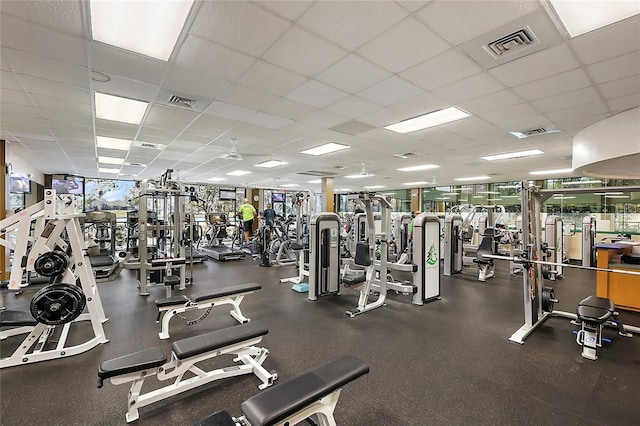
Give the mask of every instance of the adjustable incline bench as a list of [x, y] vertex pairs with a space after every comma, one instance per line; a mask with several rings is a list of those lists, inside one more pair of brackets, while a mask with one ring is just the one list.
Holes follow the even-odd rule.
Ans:
[[615, 310], [615, 306], [612, 300], [591, 295], [580, 302], [577, 308], [577, 324], [581, 326], [581, 330], [577, 332], [576, 342], [582, 347], [582, 351], [581, 355], [585, 358], [592, 360], [598, 360], [597, 348], [602, 346], [602, 333], [604, 325], [612, 326], [618, 329], [618, 335], [625, 337], [632, 337], [632, 334], [627, 332], [619, 317], [619, 313]]
[[[138, 409], [153, 403], [216, 380], [246, 374], [255, 374], [262, 382], [258, 387], [264, 389], [273, 384], [278, 374], [266, 371], [262, 365], [268, 354], [268, 349], [254, 346], [261, 341], [263, 336], [268, 333], [268, 329], [256, 321], [177, 341], [172, 344], [171, 358], [168, 362], [162, 349], [154, 347], [117, 358], [102, 362], [98, 371], [98, 388], [103, 387], [103, 380], [110, 379], [113, 384], [132, 383], [128, 398], [127, 423], [139, 419]], [[241, 361], [242, 365], [234, 364], [228, 367], [205, 372], [195, 364], [223, 354], [236, 354], [234, 361]], [[172, 383], [159, 389], [140, 394], [146, 377], [157, 375], [158, 380], [166, 380], [175, 379]], [[188, 372], [192, 373], [194, 377], [182, 378]]]
[[195, 426], [252, 426], [295, 425], [314, 415], [318, 417], [321, 425], [336, 425], [334, 413], [342, 387], [359, 377], [369, 372], [369, 366], [354, 356], [344, 356], [336, 360], [284, 383], [279, 384], [248, 399], [241, 404], [241, 409], [244, 415], [239, 418], [234, 418], [226, 411], [219, 411], [199, 422]]
[[[187, 325], [192, 325], [204, 320], [215, 306], [229, 304], [233, 306], [229, 314], [242, 324], [250, 321], [250, 319], [244, 316], [240, 309], [240, 304], [245, 296], [261, 289], [261, 285], [256, 283], [248, 283], [225, 287], [220, 289], [213, 290], [205, 294], [192, 295], [190, 298], [185, 295], [180, 295], [168, 298], [159, 299], [155, 301], [158, 311], [158, 316], [156, 322], [162, 322], [161, 332], [159, 334], [160, 339], [167, 339], [170, 337], [169, 332], [169, 322], [175, 316], [187, 321]], [[192, 320], [187, 320], [179, 314], [193, 310], [206, 310], [201, 316]]]

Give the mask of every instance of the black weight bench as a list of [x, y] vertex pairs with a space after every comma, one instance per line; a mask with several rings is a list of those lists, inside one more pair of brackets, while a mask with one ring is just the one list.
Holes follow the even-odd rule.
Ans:
[[615, 306], [612, 300], [591, 295], [579, 302], [577, 309], [577, 320], [581, 325], [581, 330], [577, 332], [576, 342], [582, 346], [583, 350], [581, 355], [585, 358], [592, 360], [597, 360], [597, 348], [602, 346], [602, 333], [603, 327], [609, 323], [617, 328], [620, 335], [626, 337], [631, 337], [631, 334], [626, 332], [624, 326], [618, 317], [620, 315], [615, 310]]
[[32, 332], [38, 323], [33, 317], [30, 312], [25, 311], [11, 310], [0, 310], [0, 328], [5, 329], [0, 332], [0, 340], [4, 340], [10, 337]]
[[343, 276], [341, 279], [342, 284], [348, 287], [354, 286], [362, 283], [366, 281], [366, 275], [362, 274], [363, 275], [350, 276], [352, 277]]
[[[132, 383], [129, 393], [126, 419], [128, 423], [139, 418], [139, 408], [216, 380], [247, 374], [254, 374], [263, 382], [257, 387], [264, 389], [273, 384], [278, 374], [266, 372], [262, 365], [268, 354], [268, 349], [255, 346], [269, 330], [258, 322], [252, 322], [177, 341], [172, 344], [172, 353], [169, 362], [163, 350], [155, 347], [102, 362], [98, 370], [98, 387], [102, 388], [104, 380], [110, 379], [113, 384]], [[205, 371], [195, 364], [225, 354], [236, 354], [234, 361], [240, 361], [242, 365], [234, 365], [209, 371]], [[146, 378], [157, 375], [158, 381], [175, 379], [167, 386], [141, 394], [142, 387]], [[188, 378], [183, 378], [189, 371]]]
[[320, 424], [336, 424], [333, 413], [342, 387], [359, 377], [369, 372], [369, 366], [354, 356], [344, 356], [340, 358], [286, 382], [275, 386], [248, 399], [241, 404], [243, 416], [237, 419], [232, 418], [227, 411], [220, 411], [199, 422], [194, 426], [231, 426], [242, 425], [259, 426], [282, 425], [294, 425], [314, 415], [322, 418]]
[[[229, 304], [233, 306], [229, 314], [242, 324], [250, 321], [250, 319], [244, 316], [240, 309], [240, 304], [245, 296], [261, 289], [261, 285], [256, 283], [248, 283], [225, 287], [189, 297], [184, 295], [180, 295], [168, 298], [159, 299], [155, 301], [158, 311], [158, 316], [156, 322], [162, 322], [161, 331], [158, 336], [162, 339], [169, 339], [169, 322], [175, 316], [187, 321], [187, 325], [192, 325], [204, 320], [215, 306]], [[193, 320], [188, 320], [180, 314], [194, 310], [206, 310], [201, 316]]]

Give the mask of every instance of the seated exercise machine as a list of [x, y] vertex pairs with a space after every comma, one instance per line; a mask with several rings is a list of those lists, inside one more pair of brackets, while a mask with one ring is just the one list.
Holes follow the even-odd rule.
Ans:
[[[84, 250], [84, 240], [79, 220], [84, 215], [76, 213], [77, 208], [74, 196], [65, 194], [57, 195], [54, 190], [45, 189], [44, 200], [0, 222], [0, 229], [8, 232], [16, 228], [18, 237], [15, 244], [0, 237], [0, 244], [15, 251], [8, 289], [12, 290], [22, 288], [23, 268], [50, 278], [50, 283], [35, 294], [30, 303], [30, 312], [7, 309], [0, 311], [0, 339], [4, 341], [12, 336], [27, 335], [11, 355], [0, 360], [0, 368], [8, 367], [67, 357], [85, 352], [100, 344], [108, 343], [102, 324], [107, 321], [89, 259]], [[71, 325], [82, 321], [91, 321], [92, 335], [85, 341], [69, 346], [67, 341], [71, 330]], [[33, 220], [42, 221], [43, 226], [32, 241], [31, 248], [26, 250]]]
[[[329, 363], [288, 381], [274, 386], [244, 401], [241, 405], [243, 416], [234, 419], [227, 411], [219, 411], [197, 423], [193, 426], [256, 426], [279, 425], [294, 425], [308, 420], [310, 424], [331, 425], [336, 425], [334, 413], [342, 387], [369, 372], [369, 366], [354, 356], [344, 356]], [[310, 419], [314, 417], [318, 418], [318, 422]]]
[[[254, 283], [247, 283], [238, 285], [228, 286], [201, 294], [193, 295], [189, 297], [183, 294], [172, 297], [155, 300], [155, 303], [158, 308], [158, 316], [156, 322], [161, 322], [161, 331], [159, 334], [160, 339], [167, 339], [170, 337], [169, 332], [169, 323], [173, 317], [177, 317], [185, 321], [188, 326], [199, 323], [207, 317], [215, 306], [227, 304], [233, 306], [229, 314], [240, 323], [245, 323], [251, 320], [244, 316], [240, 309], [240, 305], [245, 296], [261, 289], [261, 285]], [[181, 315], [187, 312], [198, 311], [205, 310], [200, 316], [194, 319], [188, 319]]]
[[122, 262], [116, 255], [115, 235], [116, 225], [116, 216], [114, 213], [105, 211], [92, 211], [87, 213], [84, 222], [85, 233], [89, 233], [96, 244], [95, 247], [89, 247], [87, 251], [94, 274], [97, 282], [113, 281], [117, 277], [123, 268]]
[[581, 326], [581, 330], [577, 332], [576, 342], [582, 347], [582, 356], [587, 359], [594, 360], [598, 359], [596, 352], [598, 347], [601, 347], [603, 339], [602, 334], [604, 325], [612, 326], [617, 328], [620, 336], [627, 337], [633, 337], [626, 330], [619, 318], [619, 313], [615, 311], [613, 300], [592, 295], [580, 301], [577, 310], [577, 321], [575, 322]]
[[[277, 378], [277, 374], [268, 372], [262, 365], [269, 353], [268, 349], [256, 346], [268, 332], [267, 328], [256, 321], [176, 341], [172, 345], [172, 351], [169, 361], [161, 348], [154, 347], [102, 362], [98, 370], [98, 388], [102, 388], [104, 380], [109, 379], [114, 385], [132, 382], [128, 397], [126, 421], [130, 422], [139, 419], [139, 409], [156, 402], [217, 380], [247, 374], [255, 374], [261, 381], [258, 389], [264, 389], [272, 385]], [[204, 370], [196, 364], [210, 360], [218, 355], [233, 354], [237, 356], [233, 361], [242, 363], [209, 371]], [[155, 390], [142, 393], [142, 389], [145, 379], [155, 375], [159, 381], [171, 380], [170, 384]]]
[[494, 277], [495, 273], [495, 269], [494, 260], [491, 258], [483, 257], [488, 254], [494, 254], [494, 244], [495, 228], [485, 228], [481, 242], [476, 252], [476, 258], [473, 263], [477, 263], [479, 271], [478, 280], [483, 282], [490, 278]]

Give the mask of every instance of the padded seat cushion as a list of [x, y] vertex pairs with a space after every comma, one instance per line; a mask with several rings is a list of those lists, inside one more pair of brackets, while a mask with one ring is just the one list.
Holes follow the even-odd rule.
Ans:
[[25, 311], [11, 310], [2, 310], [0, 313], [0, 326], [36, 326], [38, 323], [33, 317], [30, 312]]
[[222, 410], [215, 413], [193, 425], [194, 426], [236, 426], [236, 423], [234, 422], [232, 417], [226, 410]]
[[179, 285], [180, 283], [180, 276], [176, 275], [169, 275], [164, 277], [164, 285], [169, 286]]
[[290, 248], [295, 251], [299, 250], [303, 250], [305, 248], [304, 245], [299, 244], [295, 242], [291, 242], [290, 244]]
[[274, 386], [248, 399], [241, 404], [241, 409], [246, 418], [252, 426], [267, 425], [273, 425], [283, 420], [368, 372], [370, 367], [354, 356], [344, 356], [338, 359], [307, 373], [286, 382]]
[[241, 293], [260, 290], [262, 285], [255, 283], [248, 283], [246, 284], [242, 284], [230, 286], [211, 291], [205, 294], [193, 295], [191, 299], [195, 302], [198, 302], [210, 299], [223, 298], [221, 297], [232, 296]]
[[357, 275], [359, 276], [347, 277], [343, 277], [342, 279], [342, 283], [349, 286], [358, 284], [363, 282], [367, 280], [365, 275]]
[[582, 321], [598, 323], [603, 323], [612, 315], [612, 311], [595, 307], [585, 306], [578, 306], [577, 311], [578, 320]]
[[133, 372], [140, 371], [161, 366], [166, 362], [166, 357], [162, 349], [154, 347], [102, 362], [98, 371], [98, 376], [101, 380], [116, 376], [127, 374]]
[[204, 334], [177, 341], [172, 344], [172, 348], [175, 355], [178, 359], [185, 359], [251, 339], [268, 334], [268, 329], [258, 322], [253, 321], [240, 325], [234, 326]]
[[180, 294], [182, 295], [177, 295], [170, 298], [166, 298], [158, 299], [154, 302], [158, 308], [163, 307], [175, 305], [183, 305], [191, 300], [185, 295]]
[[579, 306], [584, 306], [601, 309], [608, 310], [612, 312], [616, 309], [613, 302], [611, 299], [598, 297], [594, 295], [591, 295], [579, 302]]
[[108, 255], [98, 255], [94, 256], [89, 256], [90, 262], [92, 267], [100, 267], [113, 266], [113, 265], [118, 263], [112, 256]]

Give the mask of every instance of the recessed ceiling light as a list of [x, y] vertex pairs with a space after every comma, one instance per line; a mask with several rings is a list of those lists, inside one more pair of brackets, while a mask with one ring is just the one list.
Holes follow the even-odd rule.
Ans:
[[322, 182], [322, 180], [320, 179], [315, 179], [317, 180], [312, 180], [306, 182], [308, 183], [317, 184]]
[[376, 175], [374, 174], [357, 174], [355, 175], [349, 175], [345, 176], [345, 178], [354, 179], [370, 177], [374, 177]]
[[414, 181], [416, 182], [411, 182], [403, 183], [402, 185], [410, 186], [414, 186], [425, 185], [429, 183], [430, 182], [424, 181]]
[[515, 184], [511, 185], [500, 185], [496, 186], [496, 188], [501, 189], [521, 189], [521, 185], [519, 184]]
[[110, 173], [117, 174], [122, 170], [119, 168], [100, 168], [98, 169], [100, 173]]
[[589, 180], [587, 181], [572, 181], [564, 182], [560, 183], [564, 186], [573, 185], [585, 185], [598, 183], [602, 183], [602, 181], [600, 180]]
[[271, 168], [288, 164], [288, 162], [275, 160], [269, 160], [255, 165], [255, 167], [270, 168]]
[[503, 199], [501, 198], [487, 198], [487, 201], [500, 201]]
[[558, 200], [573, 199], [577, 198], [574, 196], [570, 196], [558, 195], [554, 195], [553, 199]]
[[493, 161], [507, 159], [517, 158], [543, 154], [544, 152], [538, 149], [534, 149], [536, 150], [531, 150], [516, 152], [502, 154], [480, 157], [483, 159], [489, 161]]
[[451, 195], [455, 196], [462, 195], [457, 192], [449, 192], [441, 194], [444, 195], [451, 196]]
[[251, 173], [250, 171], [236, 170], [227, 173], [225, 174], [232, 176], [243, 176]]
[[498, 195], [501, 193], [498, 191], [478, 191], [478, 194], [491, 194]]
[[465, 118], [471, 115], [455, 107], [450, 107], [448, 108], [439, 110], [409, 119], [401, 121], [398, 123], [383, 127], [386, 129], [403, 134], [420, 130]]
[[605, 198], [630, 198], [630, 196], [626, 195], [605, 195]]
[[472, 198], [476, 199], [485, 198], [485, 196], [477, 195], [473, 196]]
[[115, 138], [100, 136], [96, 136], [96, 143], [97, 147], [102, 148], [110, 149], [121, 150], [127, 151], [132, 143], [131, 140], [127, 140], [123, 139]]
[[336, 143], [328, 143], [323, 145], [300, 152], [305, 154], [318, 156], [338, 151], [349, 148], [350, 146]]
[[91, 32], [93, 39], [110, 45], [165, 61], [168, 60], [174, 48], [192, 6], [193, 0], [151, 2], [143, 1], [90, 1]]
[[502, 198], [521, 198], [521, 195], [502, 195]]
[[439, 200], [450, 200], [450, 198], [448, 197], [437, 197], [434, 199]]
[[396, 170], [403, 171], [415, 171], [426, 170], [430, 169], [439, 168], [440, 166], [432, 164], [423, 164], [425, 165], [420, 165], [408, 167], [401, 168]]
[[529, 172], [529, 174], [534, 175], [548, 175], [559, 174], [572, 173], [574, 169], [567, 168], [565, 169], [557, 169], [547, 170], [533, 171]]
[[372, 185], [370, 186], [363, 186], [364, 189], [381, 189], [386, 187], [382, 185]]
[[212, 178], [208, 178], [207, 181], [218, 182], [226, 180], [226, 178], [218, 177], [210, 177]]
[[636, 1], [618, 1], [614, 2], [604, 1], [581, 1], [549, 0], [553, 8], [571, 37], [575, 37], [594, 30], [619, 21], [640, 13], [640, 4]]
[[141, 122], [148, 105], [148, 102], [141, 101], [117, 96], [109, 95], [97, 92], [94, 92], [95, 98], [96, 118], [139, 125]]
[[595, 192], [592, 194], [597, 195], [622, 195], [625, 193], [623, 192]]
[[124, 159], [120, 158], [102, 156], [98, 156], [98, 161], [99, 163], [110, 164], [117, 164], [121, 165], [124, 163]]
[[456, 178], [453, 180], [460, 181], [467, 181], [484, 180], [488, 180], [492, 178], [488, 176], [475, 176], [473, 177]]
[[282, 187], [296, 187], [300, 185], [296, 184], [290, 183], [292, 184], [287, 184], [279, 185]]

